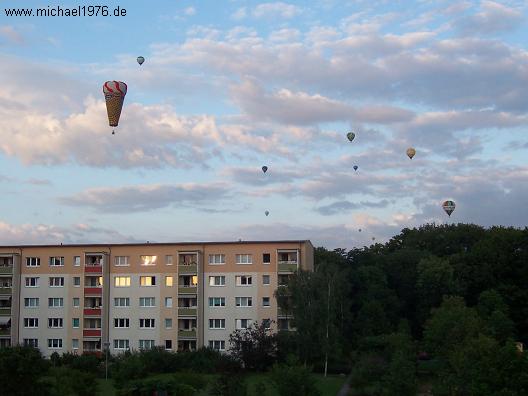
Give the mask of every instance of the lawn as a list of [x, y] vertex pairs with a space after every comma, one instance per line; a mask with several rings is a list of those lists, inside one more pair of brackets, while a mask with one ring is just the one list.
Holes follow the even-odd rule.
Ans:
[[115, 396], [115, 390], [113, 382], [113, 380], [109, 379], [108, 381], [104, 379], [97, 379], [98, 391], [97, 395], [106, 396]]

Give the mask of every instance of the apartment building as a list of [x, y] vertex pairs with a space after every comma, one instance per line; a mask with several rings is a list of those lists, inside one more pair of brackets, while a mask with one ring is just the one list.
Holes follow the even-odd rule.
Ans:
[[278, 286], [287, 284], [289, 276], [299, 269], [313, 270], [313, 247], [309, 240], [281, 241], [173, 243], [19, 246], [0, 246], [0, 346], [23, 344], [37, 346], [46, 357], [55, 352], [102, 352], [107, 345], [111, 353], [117, 353], [130, 349], [143, 349], [160, 346], [173, 351], [192, 350], [205, 345], [220, 350], [227, 350], [229, 337], [234, 330], [248, 327], [255, 321], [265, 320], [273, 330], [291, 330], [291, 317], [278, 309], [274, 293]]

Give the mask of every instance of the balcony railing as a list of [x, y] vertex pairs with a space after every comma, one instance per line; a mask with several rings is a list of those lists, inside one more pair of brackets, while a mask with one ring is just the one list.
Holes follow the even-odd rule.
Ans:
[[102, 309], [100, 308], [84, 308], [84, 312], [83, 310], [84, 316], [101, 316]]
[[0, 274], [12, 274], [13, 272], [13, 267], [11, 266], [0, 266]]
[[293, 272], [297, 271], [298, 267], [298, 265], [297, 261], [279, 261], [278, 264], [278, 272]]
[[194, 329], [179, 329], [178, 332], [178, 337], [181, 338], [196, 338], [196, 330]]
[[197, 314], [197, 308], [195, 307], [178, 307], [178, 315], [181, 316], [196, 316]]
[[102, 287], [86, 287], [85, 286], [84, 291], [85, 296], [90, 295], [94, 295], [98, 296], [102, 295]]
[[11, 307], [0, 307], [0, 316], [10, 316], [11, 314]]
[[83, 329], [83, 337], [101, 337], [101, 329]]
[[196, 294], [197, 292], [197, 286], [180, 286], [179, 284], [178, 289], [178, 293], [183, 294]]
[[4, 329], [0, 329], [0, 336], [9, 336], [11, 334], [11, 330], [10, 328], [6, 328]]
[[102, 266], [100, 265], [86, 265], [85, 268], [85, 273], [94, 273], [101, 274], [102, 272]]
[[195, 263], [191, 264], [180, 264], [178, 267], [178, 273], [181, 274], [197, 274], [198, 268], [197, 264]]
[[0, 287], [0, 295], [11, 295], [12, 293], [12, 288], [10, 287]]

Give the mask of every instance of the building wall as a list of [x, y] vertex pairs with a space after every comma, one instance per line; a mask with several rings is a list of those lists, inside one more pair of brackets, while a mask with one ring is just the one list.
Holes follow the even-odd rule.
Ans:
[[[0, 255], [17, 251], [20, 265], [15, 266], [13, 277], [17, 293], [16, 306], [12, 310], [12, 341], [23, 343], [24, 338], [38, 338], [41, 351], [46, 357], [55, 351], [60, 353], [72, 350], [72, 340], [78, 340], [80, 353], [83, 349], [83, 340], [100, 340], [100, 350], [107, 341], [113, 354], [121, 351], [114, 349], [114, 339], [128, 339], [130, 349], [139, 349], [139, 340], [154, 340], [156, 345], [165, 346], [165, 341], [170, 340], [173, 350], [177, 349], [179, 339], [184, 337], [178, 331], [178, 297], [184, 296], [178, 285], [178, 277], [190, 268], [179, 266], [179, 256], [187, 252], [196, 254], [199, 284], [196, 290], [197, 306], [197, 335], [185, 339], [196, 339], [197, 346], [208, 345], [210, 340], [223, 340], [227, 350], [229, 336], [235, 329], [235, 319], [250, 319], [254, 321], [265, 319], [277, 320], [277, 305], [273, 294], [277, 288], [278, 251], [296, 251], [300, 268], [313, 270], [313, 247], [309, 241], [280, 241], [275, 242], [209, 243], [177, 244], [72, 245], [42, 246], [10, 246], [0, 247]], [[84, 298], [86, 276], [100, 276], [104, 279], [101, 294], [103, 304], [100, 317], [102, 322], [101, 334], [97, 337], [82, 337], [86, 322]], [[87, 254], [100, 254], [103, 259], [102, 271], [96, 274], [88, 272], [85, 260]], [[48, 329], [48, 318], [63, 317], [63, 329]], [[209, 297], [226, 297], [226, 307], [209, 307]], [[235, 297], [252, 297], [252, 307], [235, 307]], [[252, 276], [251, 286], [235, 286], [236, 275]], [[24, 318], [39, 317], [39, 329], [24, 328]], [[24, 298], [37, 297], [41, 300], [38, 309], [24, 307]], [[225, 276], [225, 286], [218, 287], [209, 285], [209, 276]], [[209, 255], [225, 254], [225, 263], [220, 265], [209, 265]], [[48, 308], [49, 297], [62, 297], [65, 305], [60, 308]], [[65, 282], [63, 287], [49, 287], [49, 277], [64, 276]], [[156, 286], [140, 286], [140, 276], [156, 276]], [[139, 297], [155, 297], [155, 307], [139, 307]], [[209, 329], [209, 319], [225, 319], [225, 329]], [[151, 329], [139, 329], [139, 319], [155, 319], [155, 327]], [[236, 264], [236, 254], [251, 254], [252, 264]], [[130, 307], [114, 307], [115, 297], [130, 297]], [[117, 276], [130, 277], [130, 287], [117, 287], [114, 282]], [[114, 328], [114, 318], [129, 318], [129, 328]], [[63, 345], [58, 349], [48, 349], [48, 338], [61, 338]], [[147, 266], [141, 264], [140, 256], [157, 256], [156, 264]], [[40, 267], [26, 267], [26, 257], [40, 257]], [[25, 287], [25, 277], [39, 277], [39, 287]], [[64, 266], [56, 267], [49, 265], [49, 257], [64, 257]], [[117, 256], [128, 257], [128, 266], [115, 265]], [[270, 297], [270, 307], [262, 307], [262, 297]], [[263, 275], [270, 275], [270, 285], [263, 285]], [[172, 318], [172, 328], [165, 328], [165, 318]], [[165, 306], [165, 297], [172, 297], [172, 307]], [[73, 318], [79, 318], [79, 328], [73, 328]], [[269, 254], [270, 264], [263, 262], [263, 254]], [[80, 277], [80, 286], [74, 286], [74, 277]], [[165, 284], [168, 276], [172, 276], [172, 286]], [[79, 308], [73, 305], [74, 297], [79, 299]], [[75, 261], [76, 256], [81, 258], [78, 266]]]

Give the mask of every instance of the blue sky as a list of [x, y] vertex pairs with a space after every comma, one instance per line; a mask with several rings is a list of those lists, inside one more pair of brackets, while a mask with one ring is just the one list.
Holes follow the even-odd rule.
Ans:
[[[370, 1], [268, 2], [234, 1], [157, 1], [154, 6], [143, 1], [105, 1], [110, 11], [118, 6], [126, 9], [126, 17], [7, 17], [3, 9], [48, 7], [44, 1], [3, 1], [0, 5], [0, 175], [3, 189], [0, 217], [0, 243], [39, 243], [269, 239], [310, 239], [317, 245], [349, 248], [386, 240], [404, 228], [430, 222], [472, 222], [486, 226], [497, 225], [525, 227], [528, 221], [525, 205], [528, 192], [527, 139], [528, 68], [526, 4], [521, 1]], [[101, 87], [105, 80], [124, 80], [129, 87], [117, 135], [110, 135]], [[458, 205], [450, 219], [442, 212], [441, 203], [452, 198]], [[404, 153], [412, 145], [418, 152], [411, 162]], [[66, 0], [59, 4], [62, 9], [80, 5]], [[352, 129], [357, 138], [349, 143], [345, 134]], [[141, 67], [135, 61], [139, 54], [147, 59]], [[260, 169], [263, 164], [270, 168], [265, 176]]]

